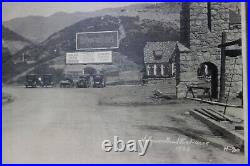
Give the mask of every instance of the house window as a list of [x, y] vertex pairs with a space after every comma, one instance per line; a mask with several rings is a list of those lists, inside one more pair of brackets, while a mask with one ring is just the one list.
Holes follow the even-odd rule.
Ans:
[[241, 18], [240, 9], [237, 10], [239, 11], [235, 11], [229, 10], [229, 28], [230, 30], [235, 29], [240, 29], [241, 27]]
[[154, 75], [154, 67], [153, 69], [154, 66], [153, 65], [149, 65], [150, 69], [149, 67], [149, 74], [150, 76]]
[[161, 75], [161, 65], [159, 64], [157, 64], [156, 75], [159, 76]]
[[208, 2], [207, 5], [207, 18], [208, 28], [211, 32], [211, 2]]

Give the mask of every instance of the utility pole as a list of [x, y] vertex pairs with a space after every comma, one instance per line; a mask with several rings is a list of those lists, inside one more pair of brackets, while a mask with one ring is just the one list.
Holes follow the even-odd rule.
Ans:
[[25, 54], [23, 52], [22, 58], [22, 62], [25, 62]]
[[[224, 101], [225, 97], [225, 70], [226, 62], [225, 47], [221, 47], [221, 66], [220, 81], [220, 89], [219, 100], [220, 102]], [[222, 32], [222, 39], [221, 44], [223, 45], [226, 41], [226, 33], [224, 32]]]

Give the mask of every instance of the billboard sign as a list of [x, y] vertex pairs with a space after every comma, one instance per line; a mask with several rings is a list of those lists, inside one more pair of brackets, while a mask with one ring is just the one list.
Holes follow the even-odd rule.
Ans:
[[76, 50], [81, 50], [98, 49], [114, 49], [119, 47], [118, 38], [118, 31], [101, 31], [97, 32], [82, 32], [76, 33]]
[[108, 64], [112, 63], [112, 51], [99, 51], [97, 52], [82, 52], [66, 53], [66, 64]]

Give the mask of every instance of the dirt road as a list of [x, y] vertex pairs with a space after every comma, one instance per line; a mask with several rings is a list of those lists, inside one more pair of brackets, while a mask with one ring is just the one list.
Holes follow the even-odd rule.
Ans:
[[[197, 140], [197, 136], [208, 137], [215, 137], [214, 133], [208, 129], [205, 125], [194, 119], [186, 112], [191, 105], [187, 103], [174, 103], [166, 105], [133, 105], [129, 106], [109, 105], [108, 101], [115, 99], [117, 105], [120, 101], [126, 101], [130, 102], [133, 98], [138, 98], [138, 95], [149, 93], [145, 88], [139, 87], [120, 86], [118, 87], [109, 87], [102, 89], [78, 89], [42, 88], [26, 89], [22, 87], [4, 87], [3, 91], [13, 96], [13, 101], [3, 106], [3, 137], [3, 162], [6, 163], [229, 163], [239, 163], [244, 162], [243, 154], [234, 154], [227, 152], [210, 144], [208, 146], [192, 144], [188, 145], [184, 145], [160, 141], [169, 138], [172, 140], [177, 140], [181, 138], [188, 140]], [[127, 141], [132, 139], [137, 140], [150, 137], [153, 140], [144, 156], [139, 156], [137, 152], [106, 152], [102, 150], [102, 144], [103, 140], [114, 141], [114, 136], [118, 136], [122, 140]], [[140, 98], [146, 98], [144, 95]]]

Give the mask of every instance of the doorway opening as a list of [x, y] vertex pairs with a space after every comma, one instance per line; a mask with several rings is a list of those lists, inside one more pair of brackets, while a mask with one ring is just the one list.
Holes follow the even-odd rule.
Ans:
[[216, 65], [210, 62], [205, 62], [201, 64], [200, 63], [199, 69], [198, 67], [197, 74], [199, 79], [203, 79], [207, 82], [210, 82], [211, 88], [210, 86], [211, 96], [213, 98], [218, 98], [218, 69]]

